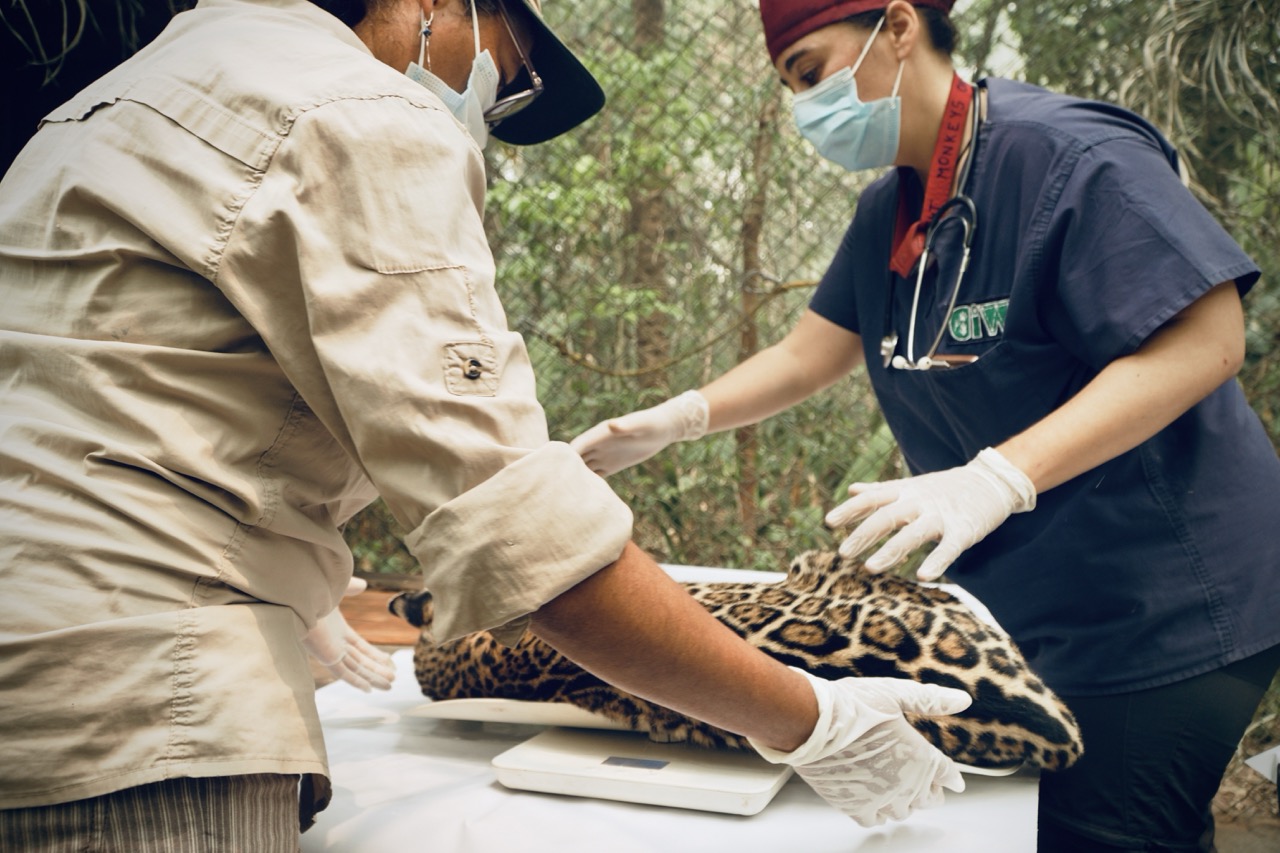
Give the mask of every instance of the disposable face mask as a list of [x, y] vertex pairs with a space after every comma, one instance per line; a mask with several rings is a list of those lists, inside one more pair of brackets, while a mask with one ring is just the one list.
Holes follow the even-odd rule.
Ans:
[[837, 71], [812, 88], [798, 94], [793, 98], [793, 110], [798, 131], [812, 143], [823, 157], [851, 171], [878, 168], [892, 164], [897, 156], [901, 119], [901, 101], [898, 95], [904, 64], [900, 63], [892, 94], [888, 97], [863, 103], [858, 96], [855, 75], [884, 21], [882, 17], [854, 65]]
[[488, 141], [488, 126], [483, 114], [496, 103], [500, 78], [494, 62], [488, 50], [480, 51], [478, 15], [473, 9], [472, 16], [476, 53], [465, 90], [459, 93], [422, 65], [424, 61], [429, 29], [424, 18], [418, 61], [409, 65], [406, 71], [408, 77], [423, 86], [441, 99], [454, 116], [466, 127], [479, 146], [483, 149]]

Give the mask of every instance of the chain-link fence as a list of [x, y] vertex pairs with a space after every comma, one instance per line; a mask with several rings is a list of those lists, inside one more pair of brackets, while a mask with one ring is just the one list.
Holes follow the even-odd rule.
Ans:
[[[547, 14], [598, 76], [610, 99], [604, 112], [573, 133], [535, 148], [491, 147], [487, 219], [498, 266], [498, 286], [512, 326], [526, 336], [553, 438], [567, 440], [602, 419], [656, 403], [689, 388], [698, 387], [784, 335], [801, 312], [852, 214], [860, 180], [819, 160], [793, 130], [788, 97], [768, 61], [754, 1], [695, 0], [667, 6], [658, 0], [621, 4], [598, 1], [548, 4]], [[863, 384], [855, 379], [761, 425], [675, 446], [610, 481], [635, 512], [637, 542], [663, 560], [698, 564], [776, 569], [799, 550], [831, 543], [820, 521], [840, 487], [854, 478], [879, 478], [898, 470], [894, 445]], [[365, 540], [378, 515], [362, 519], [356, 538]]]
[[[704, 383], [782, 337], [799, 317], [849, 221], [865, 175], [850, 175], [824, 161], [794, 132], [789, 97], [768, 62], [755, 0], [628, 0], [547, 0], [546, 16], [598, 76], [610, 99], [604, 112], [567, 136], [530, 148], [490, 145], [487, 219], [509, 322], [526, 336], [553, 437], [566, 440], [602, 419], [635, 410]], [[1241, 379], [1273, 436], [1280, 437], [1280, 290], [1269, 283], [1280, 274], [1280, 187], [1276, 99], [1280, 84], [1280, 11], [1275, 0], [1041, 0], [1033, 5], [996, 0], [959, 0], [952, 15], [960, 32], [957, 66], [970, 78], [996, 73], [1107, 100], [1134, 101], [1182, 146], [1206, 197], [1269, 274], [1250, 297], [1249, 356]], [[611, 480], [636, 513], [636, 540], [662, 560], [773, 569], [802, 549], [832, 544], [820, 520], [850, 482], [902, 473], [896, 449], [859, 373], [763, 424], [676, 446]], [[16, 3], [0, 19], [17, 86], [39, 87], [41, 99], [3, 99], [14, 139], [47, 108], [158, 32], [169, 15], [194, 0]], [[348, 537], [362, 571], [416, 572], [386, 511], [378, 504], [348, 525]]]
[[[794, 130], [789, 97], [767, 59], [756, 0], [631, 1], [548, 2], [549, 20], [595, 72], [610, 98], [604, 112], [567, 136], [530, 149], [491, 144], [487, 222], [498, 266], [498, 286], [512, 326], [526, 336], [553, 438], [567, 440], [600, 420], [652, 405], [713, 378], [785, 335], [802, 311], [850, 219], [865, 175], [851, 175], [823, 161]], [[829, 390], [759, 425], [672, 447], [647, 462], [612, 476], [611, 484], [636, 512], [636, 542], [664, 561], [776, 570], [803, 549], [830, 546], [835, 539], [820, 521], [849, 482], [903, 473], [897, 451], [860, 371]], [[1069, 76], [1082, 94], [1116, 98], [1131, 70], [1141, 65], [1142, 41], [1121, 27], [1133, 10], [1107, 0], [1023, 4], [962, 0], [953, 16], [961, 33], [955, 62], [965, 76], [1025, 76], [1052, 85]], [[361, 569], [409, 571], [413, 562], [398, 546], [386, 512], [375, 506], [348, 529]]]
[[[553, 438], [567, 440], [600, 420], [657, 403], [688, 388], [698, 387], [785, 335], [804, 308], [851, 217], [865, 175], [854, 176], [821, 160], [793, 129], [789, 97], [767, 58], [756, 0], [585, 2], [548, 2], [547, 17], [601, 80], [610, 100], [604, 112], [573, 133], [534, 148], [491, 145], [487, 221], [498, 266], [498, 286], [512, 325], [526, 336]], [[637, 542], [661, 560], [775, 570], [803, 549], [833, 544], [821, 520], [849, 482], [903, 473], [895, 445], [858, 370], [849, 380], [762, 424], [671, 447], [653, 459], [611, 477], [611, 484], [635, 511]], [[348, 535], [362, 570], [412, 571], [386, 511], [377, 506], [352, 522]], [[971, 23], [985, 65], [1008, 71], [1018, 55], [1000, 41], [1008, 23], [985, 15]]]
[[[547, 18], [595, 72], [610, 97], [606, 111], [575, 132], [532, 149], [491, 145], [487, 219], [510, 323], [526, 337], [553, 437], [567, 440], [595, 423], [699, 386], [786, 334], [806, 304], [847, 224], [863, 181], [823, 162], [793, 130], [789, 100], [767, 60], [755, 0], [629, 0], [547, 0]], [[1201, 193], [1265, 270], [1247, 305], [1248, 351], [1242, 382], [1275, 440], [1280, 443], [1280, 287], [1280, 126], [1280, 7], [1275, 0], [1038, 0], [959, 0], [953, 15], [961, 34], [956, 64], [967, 78], [996, 74], [1133, 105], [1163, 128], [1187, 156]], [[661, 560], [773, 570], [802, 550], [834, 543], [820, 521], [850, 481], [903, 474], [896, 448], [860, 373], [761, 425], [678, 445], [610, 480], [635, 511], [637, 541]], [[15, 2], [0, 6], [0, 52], [12, 87], [2, 100], [6, 163], [44, 112], [153, 36], [188, 0]], [[355, 518], [346, 531], [361, 572], [416, 573], [390, 516], [379, 502]], [[1274, 739], [1279, 696], [1274, 689], [1259, 714]], [[1248, 770], [1236, 773], [1236, 789], [1257, 792]]]
[[[598, 76], [610, 99], [604, 112], [574, 133], [533, 149], [491, 145], [487, 220], [498, 265], [498, 286], [512, 324], [527, 340], [553, 438], [567, 440], [594, 424], [699, 386], [786, 334], [803, 309], [846, 227], [863, 181], [821, 160], [793, 129], [789, 100], [767, 59], [755, 0], [552, 1], [545, 11]], [[834, 544], [821, 519], [850, 482], [903, 474], [899, 456], [860, 370], [829, 390], [759, 425], [675, 446], [610, 480], [634, 511], [636, 542], [663, 561], [777, 570], [802, 550]], [[1135, 86], [1158, 85], [1159, 75], [1142, 78], [1150, 36], [1135, 37], [1132, 23], [1145, 19], [1128, 0], [1044, 0], [1036, 4], [961, 0], [954, 15], [961, 33], [956, 65], [970, 79], [991, 74], [1026, 79], [1078, 94], [1117, 100]], [[1246, 168], [1223, 165], [1221, 146], [1199, 161], [1235, 178], [1236, 206], [1219, 212], [1269, 274], [1280, 273], [1275, 222], [1277, 180], [1272, 133], [1238, 144]], [[1274, 438], [1280, 437], [1280, 290], [1264, 281], [1251, 296], [1249, 357], [1243, 381]], [[416, 572], [385, 510], [376, 503], [347, 528], [359, 570]], [[1275, 794], [1237, 759], [1215, 806], [1222, 816], [1268, 812], [1245, 804]], [[1201, 15], [1214, 3], [1149, 1], [1150, 19], [1164, 21], [1185, 7]], [[1272, 721], [1280, 695], [1273, 689], [1258, 716]], [[1273, 62], [1261, 91], [1278, 82]], [[1280, 15], [1272, 14], [1270, 37], [1275, 45]], [[1241, 194], [1238, 175], [1248, 175], [1252, 189]], [[1180, 146], [1206, 142], [1170, 134]]]

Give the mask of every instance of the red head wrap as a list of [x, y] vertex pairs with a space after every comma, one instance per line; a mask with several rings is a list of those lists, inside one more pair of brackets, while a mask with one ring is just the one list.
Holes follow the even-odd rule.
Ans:
[[[884, 9], [891, 0], [760, 0], [760, 11], [771, 61], [775, 61], [780, 53], [800, 38], [818, 29], [858, 14]], [[956, 0], [911, 0], [912, 5], [934, 8], [948, 14]]]

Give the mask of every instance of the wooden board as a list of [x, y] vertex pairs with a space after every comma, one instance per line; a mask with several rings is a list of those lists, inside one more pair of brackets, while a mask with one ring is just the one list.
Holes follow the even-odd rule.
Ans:
[[387, 609], [387, 602], [399, 593], [392, 591], [368, 589], [359, 595], [343, 599], [339, 607], [348, 622], [366, 641], [379, 646], [414, 646], [419, 636], [419, 630], [393, 614]]

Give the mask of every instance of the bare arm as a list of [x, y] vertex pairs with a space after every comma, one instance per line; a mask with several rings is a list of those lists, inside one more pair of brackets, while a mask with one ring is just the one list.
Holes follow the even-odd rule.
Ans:
[[755, 354], [700, 390], [692, 390], [657, 405], [598, 423], [572, 440], [571, 445], [592, 470], [604, 477], [649, 458], [674, 442], [701, 438], [704, 434], [756, 423], [801, 401], [837, 381], [862, 362], [861, 337], [807, 310], [792, 331], [779, 343]]
[[1234, 282], [1225, 282], [1213, 288], [1155, 332], [1137, 351], [1108, 365], [1072, 399], [1031, 427], [995, 448], [1029, 477], [1041, 493], [1130, 450], [1150, 438], [1238, 372], [1244, 358], [1244, 323], [1240, 299]]
[[795, 749], [812, 733], [818, 717], [814, 693], [804, 678], [745, 642], [712, 616], [633, 543], [628, 545], [619, 560], [547, 603], [532, 616], [533, 632], [586, 670], [628, 692], [785, 752]]
[[782, 341], [757, 353], [700, 389], [709, 406], [708, 432], [715, 432], [755, 423], [795, 405], [838, 381], [863, 362], [861, 337], [807, 309], [796, 325]]

